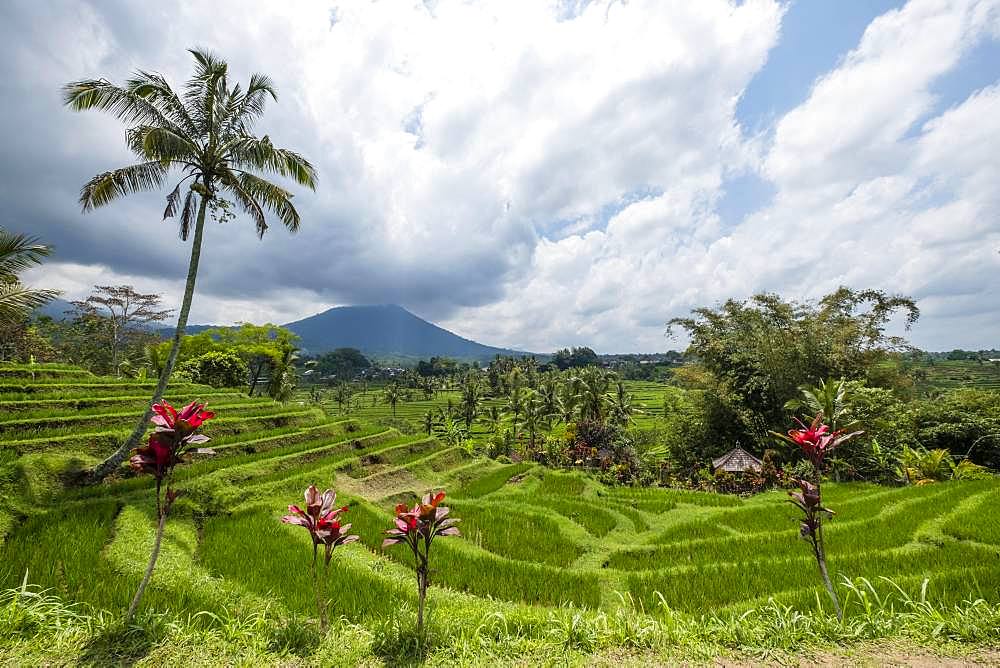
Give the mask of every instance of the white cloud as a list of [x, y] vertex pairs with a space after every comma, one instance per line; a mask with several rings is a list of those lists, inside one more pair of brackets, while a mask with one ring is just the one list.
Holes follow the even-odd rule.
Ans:
[[[587, 340], [606, 350], [662, 349], [671, 344], [661, 336], [665, 321], [695, 306], [771, 289], [796, 298], [814, 298], [843, 284], [902, 292], [919, 298], [929, 326], [918, 327], [912, 337], [917, 344], [983, 346], [994, 342], [1000, 320], [994, 296], [1000, 292], [998, 210], [1000, 95], [996, 86], [985, 90], [915, 129], [911, 127], [935, 108], [931, 84], [954, 67], [963, 53], [997, 29], [998, 3], [915, 1], [872, 22], [860, 43], [837, 68], [818, 79], [808, 99], [778, 121], [772, 143], [760, 162], [760, 173], [778, 189], [773, 203], [722, 234], [712, 208], [720, 184], [691, 180], [692, 187], [672, 185], [661, 198], [631, 206], [614, 218], [598, 239], [574, 237], [543, 245], [526, 277], [509, 288], [507, 300], [454, 319], [479, 322], [484, 333], [495, 323], [546, 322], [544, 327], [529, 330], [513, 323], [503, 333], [533, 350]], [[565, 257], [590, 268], [562, 287], [547, 265], [567, 264]], [[976, 323], [968, 330], [948, 323]], [[589, 308], [616, 302], [609, 310]]]
[[[57, 244], [59, 256], [38, 278], [78, 291], [108, 274], [175, 298], [185, 272], [187, 248], [158, 219], [161, 195], [139, 198], [81, 218], [74, 201], [77, 189], [91, 174], [127, 160], [116, 121], [94, 115], [74, 116], [59, 108], [57, 87], [72, 79], [98, 75], [121, 81], [135, 67], [159, 68], [178, 86], [190, 72], [189, 45], [206, 45], [226, 57], [238, 78], [263, 70], [278, 82], [280, 101], [269, 108], [260, 127], [277, 143], [301, 150], [320, 167], [320, 190], [296, 197], [305, 222], [297, 237], [275, 227], [259, 242], [246, 220], [209, 228], [192, 321], [290, 320], [338, 303], [398, 302], [483, 342], [539, 350], [584, 343], [605, 351], [663, 349], [665, 321], [695, 306], [764, 289], [810, 298], [841, 283], [909, 292], [925, 299], [928, 341], [953, 341], [946, 323], [977, 322], [965, 345], [984, 345], [983, 322], [996, 335], [997, 252], [999, 96], [994, 86], [940, 114], [932, 90], [977, 42], [1000, 37], [998, 2], [915, 0], [875, 21], [837, 67], [818, 79], [805, 102], [779, 119], [769, 137], [746, 137], [736, 118], [736, 103], [778, 40], [783, 6], [774, 0], [536, 2], [225, 2], [206, 4], [185, 0], [175, 7], [39, 4], [10, 20], [0, 54], [16, 66], [3, 86], [5, 114], [34, 130], [2, 137], [17, 159], [0, 168], [0, 197], [12, 228], [29, 219], [34, 232]], [[775, 201], [737, 224], [724, 226], [715, 211], [728, 177], [749, 170], [775, 185]], [[948, 310], [949, 295], [962, 295], [961, 317]]]

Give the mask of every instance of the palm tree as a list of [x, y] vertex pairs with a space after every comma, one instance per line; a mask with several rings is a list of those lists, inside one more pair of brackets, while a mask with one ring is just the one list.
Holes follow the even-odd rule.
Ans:
[[512, 416], [512, 428], [516, 438], [517, 432], [518, 420], [524, 406], [524, 390], [520, 383], [512, 383], [510, 387], [510, 391], [505, 409], [508, 414]]
[[460, 404], [465, 423], [466, 430], [471, 429], [472, 424], [475, 419], [478, 412], [481, 399], [480, 385], [478, 379], [470, 375], [465, 381], [462, 387], [462, 396]]
[[606, 398], [612, 423], [624, 428], [630, 424], [633, 420], [633, 414], [644, 412], [633, 405], [633, 397], [626, 389], [622, 380], [617, 380], [615, 386], [614, 392], [609, 392]]
[[37, 239], [25, 235], [8, 232], [0, 227], [0, 324], [16, 324], [30, 314], [32, 310], [56, 297], [60, 293], [52, 290], [35, 290], [22, 285], [19, 279], [19, 273], [33, 266], [41, 264], [43, 259], [51, 254], [51, 248], [39, 243]]
[[524, 404], [524, 425], [529, 435], [529, 447], [533, 447], [535, 443], [537, 433], [540, 428], [545, 428], [550, 414], [546, 409], [544, 399], [537, 391], [529, 389], [526, 393]]
[[253, 220], [259, 237], [267, 230], [265, 211], [278, 218], [291, 233], [298, 230], [301, 218], [291, 201], [293, 194], [255, 173], [260, 172], [280, 175], [315, 190], [316, 170], [305, 158], [290, 150], [275, 147], [268, 136], [258, 137], [252, 134], [254, 122], [263, 114], [266, 98], [277, 99], [274, 87], [267, 75], [252, 74], [245, 90], [238, 84], [228, 87], [228, 63], [205, 51], [191, 50], [196, 70], [179, 95], [159, 73], [137, 71], [122, 87], [98, 78], [69, 83], [63, 88], [65, 104], [75, 111], [94, 110], [108, 111], [128, 126], [125, 142], [138, 159], [134, 164], [99, 174], [82, 187], [80, 202], [85, 213], [131, 194], [163, 188], [172, 171], [182, 176], [167, 196], [163, 219], [179, 216], [180, 237], [184, 241], [194, 231], [184, 294], [171, 347], [149, 406], [125, 444], [92, 471], [92, 479], [99, 480], [115, 470], [141, 439], [152, 414], [150, 406], [160, 400], [173, 370], [190, 309], [198, 271], [206, 212], [210, 207], [225, 219], [231, 202], [222, 197], [227, 194]]
[[583, 369], [579, 376], [579, 406], [581, 418], [585, 420], [603, 421], [606, 397], [610, 382], [610, 374], [601, 369], [591, 367]]
[[395, 384], [391, 384], [383, 390], [383, 401], [391, 406], [394, 419], [396, 416], [396, 407], [402, 397], [402, 394], [399, 387]]
[[423, 425], [426, 432], [429, 437], [432, 434], [435, 424], [434, 410], [427, 410], [423, 417]]
[[487, 409], [481, 416], [481, 420], [489, 433], [494, 435], [498, 432], [502, 422], [502, 416], [499, 407], [495, 405], [491, 405]]
[[276, 364], [273, 365], [268, 385], [268, 393], [271, 398], [286, 404], [292, 398], [297, 382], [297, 371], [294, 363], [298, 360], [298, 349], [293, 346], [286, 346]]

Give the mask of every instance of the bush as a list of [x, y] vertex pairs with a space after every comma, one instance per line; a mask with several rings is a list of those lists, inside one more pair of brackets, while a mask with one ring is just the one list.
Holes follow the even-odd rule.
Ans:
[[240, 357], [233, 353], [222, 351], [212, 351], [185, 361], [178, 365], [177, 371], [187, 374], [195, 382], [209, 385], [216, 388], [239, 387], [245, 384], [249, 375], [248, 365]]

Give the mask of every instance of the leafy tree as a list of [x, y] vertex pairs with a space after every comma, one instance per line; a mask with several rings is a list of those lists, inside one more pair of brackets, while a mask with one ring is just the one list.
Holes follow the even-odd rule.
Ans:
[[40, 265], [45, 257], [51, 254], [51, 247], [40, 244], [37, 239], [25, 235], [11, 233], [0, 227], [0, 325], [12, 325], [21, 321], [29, 315], [31, 311], [58, 296], [59, 291], [31, 289], [21, 284], [18, 274], [33, 266]]
[[108, 286], [94, 285], [95, 293], [89, 296], [85, 300], [72, 302], [80, 314], [103, 317], [110, 327], [111, 368], [118, 374], [118, 367], [122, 349], [139, 328], [154, 322], [161, 322], [170, 316], [172, 310], [159, 308], [161, 299], [160, 295], [138, 293], [131, 285]]
[[260, 237], [267, 230], [266, 210], [292, 232], [298, 230], [301, 218], [292, 203], [292, 193], [259, 176], [258, 172], [276, 174], [315, 189], [316, 171], [307, 160], [295, 152], [275, 147], [268, 136], [258, 137], [251, 133], [255, 121], [263, 114], [266, 97], [277, 99], [273, 84], [266, 75], [252, 74], [245, 90], [239, 84], [229, 87], [227, 63], [206, 51], [192, 50], [196, 71], [179, 95], [160, 74], [139, 70], [121, 87], [101, 78], [69, 82], [64, 88], [65, 104], [75, 111], [96, 110], [107, 111], [127, 125], [126, 142], [139, 161], [131, 165], [98, 174], [82, 187], [80, 202], [85, 212], [135, 193], [163, 188], [173, 170], [182, 176], [167, 196], [163, 219], [179, 215], [181, 240], [194, 233], [186, 283], [173, 342], [149, 407], [123, 446], [94, 469], [93, 478], [101, 479], [117, 468], [143, 436], [154, 405], [160, 400], [175, 364], [188, 319], [197, 276], [206, 214], [210, 207], [224, 221], [231, 203], [223, 197], [229, 195], [252, 220]]
[[339, 348], [320, 356], [317, 360], [317, 370], [325, 376], [333, 376], [339, 380], [349, 380], [354, 378], [363, 370], [371, 367], [371, 362], [357, 348]]
[[218, 388], [229, 388], [243, 386], [248, 373], [247, 365], [241, 357], [229, 351], [210, 351], [198, 357], [187, 360], [178, 365], [177, 370], [189, 374], [195, 382], [206, 384]]
[[557, 351], [553, 356], [552, 363], [561, 370], [572, 368], [580, 368], [588, 366], [597, 366], [600, 362], [599, 358], [595, 352], [589, 347], [574, 347], [571, 349], [565, 348]]
[[847, 288], [841, 288], [814, 303], [787, 302], [773, 294], [758, 294], [748, 301], [729, 300], [719, 308], [695, 308], [692, 317], [671, 319], [667, 331], [684, 330], [692, 339], [686, 355], [695, 358], [707, 374], [705, 387], [719, 403], [719, 429], [728, 431], [728, 440], [751, 439], [762, 445], [768, 441], [767, 431], [786, 423], [785, 403], [796, 396], [798, 386], [804, 383], [817, 383], [825, 378], [866, 379], [895, 351], [908, 349], [904, 339], [886, 334], [886, 325], [898, 314], [902, 314], [907, 329], [919, 318], [919, 310], [911, 299], [874, 290], [855, 291]]

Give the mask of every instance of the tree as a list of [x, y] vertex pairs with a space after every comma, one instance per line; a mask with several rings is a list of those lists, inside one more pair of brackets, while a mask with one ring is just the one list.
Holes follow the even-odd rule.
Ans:
[[383, 401], [391, 406], [394, 419], [396, 416], [396, 407], [402, 397], [400, 389], [397, 384], [392, 384], [383, 389]]
[[462, 387], [462, 396], [460, 404], [462, 413], [465, 423], [466, 430], [470, 429], [475, 419], [478, 412], [481, 399], [480, 383], [475, 376], [468, 375]]
[[119, 375], [118, 367], [121, 351], [128, 337], [133, 334], [134, 330], [148, 324], [165, 320], [173, 312], [168, 309], [160, 309], [160, 295], [137, 293], [131, 285], [109, 286], [94, 285], [96, 292], [84, 300], [72, 302], [81, 314], [94, 314], [105, 318], [110, 327], [111, 366], [115, 374]]
[[198, 270], [206, 213], [210, 207], [219, 219], [226, 219], [231, 202], [222, 197], [228, 194], [253, 221], [261, 238], [267, 228], [265, 209], [293, 233], [299, 229], [300, 217], [292, 202], [292, 194], [255, 172], [274, 173], [315, 190], [316, 172], [307, 160], [291, 150], [275, 147], [268, 136], [258, 137], [251, 133], [255, 121], [263, 114], [266, 98], [277, 99], [274, 86], [266, 75], [252, 74], [246, 87], [228, 85], [228, 63], [205, 51], [191, 50], [196, 70], [179, 96], [161, 74], [139, 70], [122, 87], [98, 78], [69, 83], [63, 88], [65, 104], [75, 111], [106, 110], [127, 125], [126, 144], [139, 160], [134, 164], [99, 174], [82, 187], [80, 202], [85, 213], [131, 194], [163, 188], [173, 170], [182, 176], [167, 196], [163, 219], [179, 215], [181, 240], [194, 232], [185, 289], [171, 348], [149, 406], [128, 439], [91, 474], [98, 481], [116, 469], [143, 436], [154, 405], [160, 400], [175, 365], [191, 306]]
[[325, 376], [333, 376], [339, 380], [350, 380], [354, 378], [363, 370], [371, 367], [371, 362], [356, 348], [339, 348], [320, 356], [317, 360], [317, 369]]
[[21, 284], [19, 274], [30, 267], [40, 265], [45, 257], [51, 254], [52, 248], [41, 244], [35, 238], [20, 234], [14, 234], [0, 228], [0, 325], [12, 325], [26, 318], [33, 310], [58, 296], [59, 291], [31, 289]]
[[751, 440], [762, 446], [769, 442], [768, 431], [787, 423], [788, 415], [785, 402], [796, 397], [800, 384], [815, 384], [826, 378], [877, 379], [879, 383], [892, 382], [884, 374], [884, 363], [894, 351], [909, 349], [904, 339], [886, 334], [885, 327], [900, 312], [908, 329], [919, 318], [919, 309], [911, 299], [874, 290], [857, 291], [841, 288], [815, 302], [787, 302], [773, 294], [758, 294], [747, 301], [729, 300], [719, 307], [694, 309], [692, 317], [671, 319], [667, 333], [682, 329], [692, 338], [686, 354], [694, 358], [705, 372], [702, 387], [708, 391], [705, 402], [716, 402], [717, 421], [713, 425], [722, 441]]
[[606, 410], [605, 404], [611, 381], [611, 374], [601, 369], [592, 367], [584, 369], [577, 376], [579, 383], [579, 410], [581, 419], [599, 422], [604, 422]]
[[519, 417], [523, 409], [524, 395], [524, 390], [519, 369], [516, 367], [508, 374], [507, 381], [507, 385], [509, 388], [508, 400], [505, 409], [508, 414], [512, 416], [512, 430], [516, 439], [518, 422]]
[[242, 358], [232, 352], [224, 351], [212, 351], [198, 357], [186, 360], [178, 365], [177, 369], [188, 373], [194, 381], [218, 388], [231, 388], [243, 385], [248, 372], [246, 364]]
[[606, 399], [611, 420], [616, 426], [624, 428], [628, 426], [633, 420], [633, 414], [643, 412], [633, 406], [633, 397], [626, 389], [622, 380], [616, 380], [614, 391], [607, 394]]
[[491, 405], [481, 417], [485, 427], [490, 434], [497, 434], [500, 428], [502, 421], [502, 416], [500, 410], [496, 405]]
[[341, 383], [334, 389], [333, 398], [338, 405], [339, 410], [342, 411], [345, 404], [349, 405], [353, 394], [350, 387], [347, 383]]
[[572, 368], [579, 368], [599, 365], [600, 360], [595, 352], [590, 347], [574, 347], [571, 349], [562, 349], [553, 354], [552, 363], [561, 370]]

